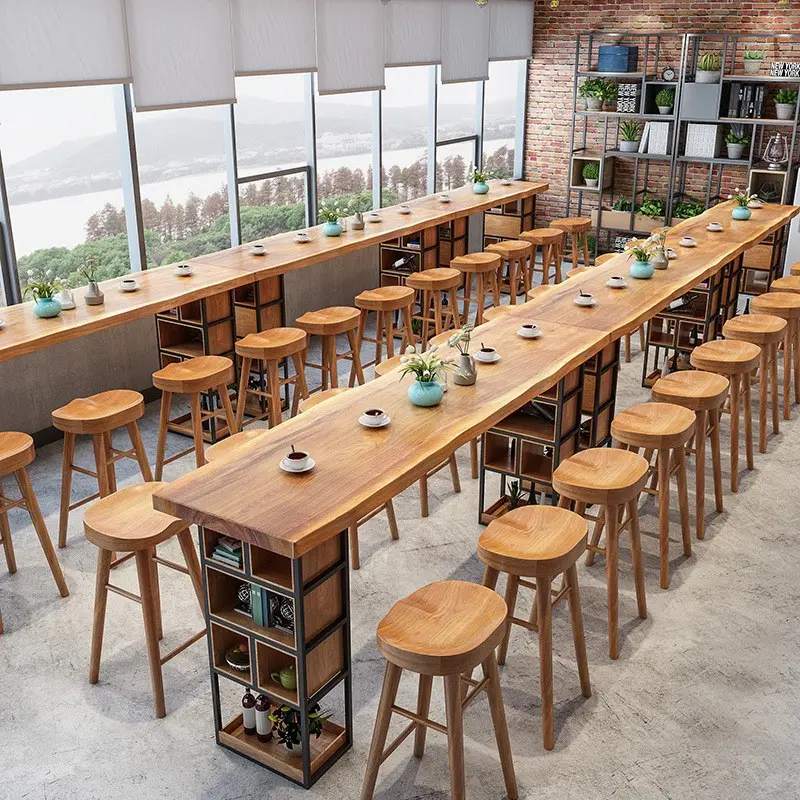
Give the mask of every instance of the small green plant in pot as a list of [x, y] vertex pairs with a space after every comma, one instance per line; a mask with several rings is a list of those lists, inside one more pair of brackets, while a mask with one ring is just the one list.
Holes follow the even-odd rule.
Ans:
[[619, 92], [619, 88], [616, 82], [609, 80], [604, 80], [602, 89], [603, 95], [603, 99], [606, 110], [613, 110], [612, 107], [616, 102]]
[[698, 60], [695, 78], [695, 83], [718, 83], [721, 77], [721, 73], [722, 59], [720, 54], [716, 53], [703, 53]]
[[[272, 722], [271, 736], [291, 751], [296, 747], [300, 748], [302, 743], [301, 719], [299, 712], [286, 705], [273, 707], [268, 719]], [[321, 735], [325, 722], [331, 715], [320, 713], [320, 706], [316, 704], [309, 709], [309, 734], [317, 739]]]
[[582, 168], [582, 176], [587, 187], [597, 188], [598, 184], [600, 172], [600, 163], [592, 161], [584, 164]]
[[513, 510], [526, 503], [529, 498], [523, 490], [520, 481], [516, 480], [511, 480], [509, 484], [507, 495], [509, 503], [509, 510]]
[[473, 183], [473, 192], [477, 194], [484, 194], [488, 193], [489, 189], [488, 181], [492, 176], [489, 170], [475, 166], [471, 166], [469, 171], [468, 180]]
[[728, 200], [734, 200], [735, 204], [731, 215], [733, 219], [744, 221], [750, 219], [752, 212], [748, 206], [754, 201], [759, 201], [758, 194], [751, 194], [750, 187], [747, 187], [744, 191], [735, 186], [733, 195], [728, 195]]
[[762, 63], [765, 58], [765, 51], [761, 50], [756, 50], [746, 49], [743, 56], [744, 72], [749, 75], [759, 74]]
[[783, 88], [777, 92], [775, 96], [776, 118], [780, 120], [790, 120], [794, 118], [798, 97], [798, 91], [787, 88]]
[[659, 198], [654, 198], [644, 195], [640, 206], [638, 210], [642, 215], [652, 219], [656, 219], [664, 217], [665, 209], [665, 201]]
[[413, 346], [407, 347], [405, 355], [401, 359], [401, 378], [408, 374], [414, 375], [414, 380], [408, 390], [408, 398], [414, 405], [422, 407], [430, 407], [438, 405], [443, 398], [444, 390], [439, 380], [444, 378], [453, 363], [452, 359], [442, 359], [438, 354], [438, 349], [437, 345], [432, 345], [425, 353], [416, 353]]
[[621, 124], [619, 129], [620, 133], [619, 150], [622, 152], [637, 152], [642, 134], [642, 127], [640, 122], [632, 120], [626, 120]]
[[38, 318], [50, 318], [58, 316], [62, 310], [61, 303], [53, 296], [62, 288], [59, 279], [53, 277], [53, 273], [49, 269], [39, 280], [35, 279], [34, 273], [31, 269], [28, 273], [29, 280], [23, 292], [23, 298], [32, 297], [34, 301], [33, 311]]
[[667, 88], [663, 88], [656, 93], [655, 101], [659, 114], [666, 115], [671, 114], [674, 106], [675, 92], [673, 89]]
[[676, 204], [673, 210], [673, 217], [681, 219], [688, 219], [703, 213], [705, 210], [705, 204], [700, 201], [693, 198], [688, 197], [677, 204]]
[[589, 111], [599, 111], [602, 109], [605, 93], [605, 87], [606, 81], [602, 78], [590, 78], [583, 83], [580, 89], [581, 96], [585, 97], [586, 106]]
[[727, 154], [728, 158], [737, 160], [743, 158], [744, 150], [745, 146], [749, 143], [749, 137], [745, 135], [742, 126], [738, 126], [739, 132], [733, 126], [727, 133], [725, 139], [727, 150]]
[[634, 259], [634, 262], [629, 269], [630, 276], [636, 279], [644, 280], [651, 278], [654, 273], [654, 268], [650, 262], [650, 249], [644, 244], [632, 246], [628, 251], [628, 257]]
[[343, 229], [339, 221], [346, 213], [346, 209], [340, 207], [340, 206], [323, 202], [319, 209], [318, 215], [320, 219], [324, 220], [323, 229], [324, 236], [337, 237], [341, 234]]

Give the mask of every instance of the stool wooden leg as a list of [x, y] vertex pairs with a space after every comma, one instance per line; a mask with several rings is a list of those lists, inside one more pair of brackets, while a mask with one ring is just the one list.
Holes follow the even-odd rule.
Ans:
[[454, 328], [457, 329], [461, 328], [462, 324], [462, 320], [458, 310], [458, 300], [455, 286], [449, 290], [449, 307], [453, 315], [453, 320]]
[[392, 499], [390, 499], [385, 502], [384, 508], [389, 526], [391, 538], [398, 541], [400, 537], [394, 508]]
[[517, 787], [503, 700], [498, 667], [493, 653], [481, 664], [484, 677], [489, 679], [487, 693], [499, 754], [508, 800], [517, 800], [518, 796]]
[[557, 243], [554, 247], [554, 252], [553, 257], [555, 264], [555, 271], [554, 282], [558, 284], [563, 281], [562, 268], [563, 254], [562, 247]]
[[350, 548], [350, 558], [352, 569], [356, 570], [360, 569], [359, 539], [358, 538], [358, 526], [355, 524], [348, 526], [348, 532]]
[[484, 307], [485, 303], [485, 295], [486, 291], [485, 284], [486, 279], [484, 273], [476, 273], [476, 292], [477, 304], [475, 322], [475, 326], [482, 324], [483, 320]]
[[466, 800], [464, 760], [463, 725], [463, 714], [460, 684], [461, 678], [460, 674], [444, 676], [444, 681], [447, 733], [451, 791], [452, 800]]
[[[430, 675], [419, 674], [419, 682], [417, 708], [417, 714], [420, 718], [427, 719], [429, 712], [433, 677]], [[427, 730], [427, 726], [423, 725], [418, 725], [415, 732], [415, 736], [413, 753], [416, 758], [422, 758], [424, 754]]]
[[573, 268], [577, 269], [579, 265], [578, 257], [579, 241], [579, 237], [576, 233], [571, 233], [571, 256]]
[[163, 640], [163, 629], [160, 586], [158, 567], [155, 558], [157, 552], [156, 547], [152, 547], [152, 553], [153, 557], [149, 560], [151, 572], [151, 590], [153, 598], [154, 615], [154, 620], [156, 628], [157, 637], [159, 641]]
[[792, 358], [792, 322], [790, 319], [784, 332], [783, 349], [784, 380], [783, 391], [783, 413], [785, 421], [790, 419]]
[[741, 376], [742, 388], [742, 401], [744, 416], [744, 423], [746, 462], [748, 470], [754, 470], [754, 463], [752, 423], [751, 373]]
[[514, 258], [509, 258], [508, 263], [508, 269], [510, 293], [510, 298], [509, 302], [512, 306], [517, 304], [518, 283], [519, 277], [517, 270], [517, 262]]
[[691, 543], [690, 520], [688, 498], [686, 464], [685, 446], [676, 447], [674, 451], [676, 466], [676, 477], [678, 492], [678, 497], [684, 556], [690, 557], [692, 553]]
[[17, 568], [14, 549], [6, 510], [0, 510], [0, 538], [2, 540], [7, 566], [9, 574], [16, 574]]
[[164, 391], [162, 394], [158, 437], [155, 468], [155, 481], [161, 481], [162, 479], [165, 456], [166, 443], [171, 406], [172, 397], [172, 393]]
[[401, 352], [405, 352], [405, 349], [409, 346], [414, 346], [416, 343], [416, 337], [413, 330], [411, 306], [407, 306], [402, 309], [403, 327], [403, 337], [401, 341]]
[[765, 453], [767, 445], [767, 418], [768, 386], [769, 356], [767, 346], [762, 346], [759, 362], [759, 452]]
[[107, 497], [111, 492], [108, 481], [108, 472], [106, 463], [105, 446], [102, 434], [93, 434], [92, 437], [93, 448], [99, 491], [101, 497]]
[[[382, 361], [382, 340], [385, 335], [385, 314], [381, 311], [376, 311], [375, 358], [375, 363], [378, 364]], [[351, 370], [351, 380], [354, 380], [354, 371]]]
[[240, 380], [237, 393], [236, 414], [236, 426], [237, 430], [243, 430], [243, 420], [246, 406], [249, 377], [251, 369], [252, 359], [248, 357], [242, 357], [240, 368]]
[[372, 800], [379, 770], [381, 763], [392, 713], [402, 672], [401, 668], [387, 661], [386, 668], [377, 715], [365, 771], [364, 780], [360, 796], [361, 800]]
[[626, 334], [624, 338], [625, 340], [625, 362], [630, 364], [631, 360], [631, 334]]
[[269, 419], [268, 427], [273, 428], [282, 423], [282, 418], [280, 388], [279, 364], [277, 360], [266, 360], [267, 387], [269, 395], [268, 399]]
[[794, 318], [790, 323], [792, 328], [793, 354], [793, 373], [794, 383], [795, 403], [800, 403], [800, 320]]
[[[514, 575], [509, 574], [507, 580], [505, 599], [508, 610], [508, 620], [515, 615], [519, 584], [519, 577]], [[501, 643], [498, 649], [497, 660], [500, 665], [505, 664], [509, 642], [512, 623], [507, 620], [505, 633]]]
[[429, 516], [428, 485], [427, 476], [422, 476], [419, 480], [420, 501], [421, 509], [421, 516], [425, 517]]
[[660, 587], [667, 590], [670, 581], [669, 566], [669, 518], [670, 496], [670, 451], [665, 449], [659, 449], [657, 454], [659, 538], [660, 572]]
[[618, 510], [616, 506], [604, 506], [606, 534], [606, 561], [608, 612], [609, 654], [611, 659], [617, 659], [619, 655], [618, 630], [618, 585], [619, 579], [618, 556]]
[[478, 439], [476, 438], [471, 440], [469, 445], [470, 453], [471, 473], [471, 477], [476, 480], [479, 476], [479, 456]]
[[330, 370], [328, 363], [329, 348], [326, 336], [320, 336], [321, 355], [320, 359], [321, 369], [321, 390], [324, 391], [329, 388], [329, 380]]
[[710, 438], [712, 457], [712, 469], [714, 481], [715, 503], [717, 513], [723, 513], [723, 502], [722, 475], [721, 461], [720, 434], [721, 409], [716, 409], [709, 412], [709, 416], [712, 423], [710, 433]]
[[115, 465], [113, 458], [113, 452], [112, 433], [108, 431], [103, 433], [103, 443], [105, 468], [108, 476], [108, 482], [110, 494], [116, 492], [117, 488], [116, 482]]
[[772, 399], [771, 404], [773, 434], [777, 435], [779, 432], [779, 419], [780, 415], [779, 410], [780, 406], [778, 380], [777, 351], [777, 345], [773, 343], [770, 347], [769, 367]]
[[137, 463], [139, 467], [144, 481], [150, 483], [153, 479], [150, 467], [138, 427], [137, 422], [127, 423], [127, 428], [135, 454]]
[[731, 446], [731, 492], [738, 493], [738, 466], [739, 444], [739, 417], [740, 395], [740, 376], [735, 374], [730, 376], [730, 424]]
[[92, 640], [91, 644], [89, 681], [91, 685], [97, 683], [99, 676], [108, 590], [107, 587], [110, 575], [112, 552], [98, 547], [98, 558], [93, 618]]
[[422, 349], [426, 351], [429, 338], [429, 329], [430, 323], [428, 317], [428, 310], [432, 302], [432, 293], [426, 290], [422, 292], [422, 298], [420, 311], [420, 315], [422, 319], [421, 324], [421, 337]]
[[568, 589], [567, 598], [573, 636], [573, 640], [581, 688], [583, 696], [587, 698], [591, 696], [591, 689], [586, 648], [576, 564], [574, 563], [566, 570], [565, 575]]
[[188, 529], [178, 532], [177, 536], [188, 572], [197, 598], [201, 613], [204, 613], [204, 598], [201, 571], [197, 554], [192, 537]]
[[588, 234], [584, 232], [578, 236], [582, 244], [583, 255], [584, 259], [584, 265], [588, 267], [590, 264], [590, 260], [588, 246]]
[[153, 553], [152, 549], [136, 551], [135, 556], [140, 592], [144, 626], [156, 715], [157, 718], [163, 718], [166, 714], [162, 673], [158, 640], [155, 607], [153, 593], [151, 564]]
[[497, 569], [487, 566], [484, 572], [484, 576], [482, 585], [493, 590], [495, 589], [499, 575], [499, 571]]
[[442, 301], [441, 292], [437, 290], [433, 292], [434, 324], [435, 335], [437, 335], [443, 332], [443, 322]]
[[696, 499], [696, 531], [698, 540], [703, 540], [705, 533], [705, 446], [707, 427], [707, 412], [703, 410], [696, 411], [695, 434], [694, 439], [695, 443]]
[[638, 511], [638, 497], [628, 502], [628, 513], [630, 520], [630, 532], [631, 550], [638, 614], [641, 619], [647, 619], [647, 611], [645, 587], [645, 579]]
[[497, 272], [489, 273], [489, 280], [492, 284], [493, 302], [493, 307], [498, 307], [501, 303], [500, 285], [501, 285], [499, 274]]
[[542, 706], [542, 722], [544, 745], [545, 749], [552, 750], [554, 746], [553, 674], [552, 655], [552, 625], [551, 578], [539, 576], [536, 580], [537, 621], [540, 665], [540, 686]]
[[[592, 547], [598, 547], [604, 528], [605, 524], [603, 516], [601, 514], [600, 519], [595, 522], [590, 541]], [[587, 553], [585, 563], [588, 566], [592, 566], [595, 562], [596, 556], [597, 554], [592, 550], [587, 550]]]
[[197, 467], [203, 466], [205, 462], [202, 422], [202, 416], [200, 398], [200, 394], [196, 392], [190, 395], [190, 411], [196, 463]]
[[448, 459], [454, 493], [461, 493], [461, 487], [457, 463], [455, 453], [452, 453]]
[[[346, 333], [352, 356], [352, 363], [351, 372], [355, 374], [359, 385], [364, 385], [365, 381], [364, 375], [361, 363], [360, 353], [355, 338], [355, 334], [353, 330], [346, 331]], [[335, 350], [335, 337], [332, 337], [334, 342], [334, 370], [336, 369]]]
[[294, 353], [292, 357], [296, 375], [291, 412], [292, 417], [297, 416], [299, 405], [299, 399], [306, 399], [309, 395], [305, 375], [305, 370], [304, 359], [305, 351], [302, 353]]
[[58, 544], [59, 549], [66, 547], [69, 512], [71, 497], [72, 466], [74, 457], [75, 443], [75, 434], [65, 431], [63, 449], [62, 472], [59, 525]]
[[[235, 435], [240, 429], [237, 423], [228, 391], [228, 387], [224, 384], [215, 387], [220, 398], [228, 429], [228, 435]], [[280, 403], [277, 405], [280, 407]]]
[[[541, 285], [549, 285], [549, 276], [550, 266], [552, 259], [552, 247], [548, 244], [544, 244], [541, 246], [542, 258], [542, 278]], [[535, 258], [535, 252], [534, 254], [534, 260]]]

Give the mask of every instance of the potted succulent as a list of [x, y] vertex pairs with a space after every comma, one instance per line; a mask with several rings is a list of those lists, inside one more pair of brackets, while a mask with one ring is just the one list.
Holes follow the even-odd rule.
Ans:
[[401, 359], [401, 378], [408, 374], [412, 374], [415, 378], [408, 390], [409, 400], [415, 405], [422, 407], [430, 407], [438, 405], [442, 399], [444, 391], [439, 381], [451, 367], [453, 359], [443, 359], [439, 357], [437, 345], [432, 345], [425, 353], [417, 354], [412, 345], [407, 347], [405, 355]]
[[745, 147], [749, 142], [749, 138], [743, 132], [739, 133], [732, 127], [726, 135], [725, 139], [727, 150], [727, 155], [729, 159], [742, 159]]
[[715, 83], [719, 82], [721, 75], [722, 58], [720, 54], [716, 53], [703, 53], [698, 60], [695, 78], [695, 83]]
[[323, 235], [331, 237], [337, 237], [341, 234], [343, 229], [338, 220], [345, 214], [345, 210], [337, 205], [328, 204], [327, 202], [323, 202], [319, 210], [318, 216], [325, 221], [323, 225]]
[[592, 111], [598, 111], [602, 110], [606, 90], [605, 87], [606, 81], [602, 78], [590, 78], [584, 82], [581, 88], [582, 96], [585, 98], [587, 110]]
[[638, 151], [642, 133], [642, 127], [640, 122], [632, 120], [627, 120], [622, 122], [619, 129], [620, 133], [619, 150], [622, 152], [634, 152]]
[[582, 176], [587, 187], [595, 188], [598, 186], [600, 170], [600, 162], [592, 161], [584, 163], [582, 170]]
[[760, 73], [762, 63], [765, 58], [765, 51], [761, 50], [755, 50], [745, 49], [743, 57], [744, 71], [746, 75], [755, 75]]
[[788, 120], [793, 119], [798, 98], [798, 91], [787, 88], [782, 88], [775, 94], [776, 118], [780, 120]]
[[757, 194], [750, 194], [750, 186], [742, 191], [736, 186], [733, 191], [737, 194], [728, 195], [728, 199], [735, 200], [735, 206], [731, 215], [733, 219], [744, 221], [749, 219], [752, 214], [752, 210], [748, 207], [750, 203], [759, 199]]
[[471, 166], [468, 178], [473, 184], [473, 192], [477, 194], [484, 194], [488, 193], [489, 189], [488, 181], [492, 174], [487, 170], [475, 166]]
[[659, 114], [663, 115], [667, 115], [671, 114], [674, 106], [675, 92], [672, 88], [663, 88], [657, 92], [655, 99]]
[[96, 259], [89, 257], [86, 261], [78, 270], [88, 281], [88, 287], [84, 297], [86, 304], [91, 306], [104, 304], [104, 294], [100, 289], [98, 284], [99, 272]]
[[463, 325], [461, 329], [451, 337], [448, 341], [449, 346], [454, 347], [459, 351], [459, 360], [458, 365], [453, 372], [453, 382], [458, 385], [472, 385], [476, 382], [477, 372], [474, 359], [469, 353], [473, 326], [467, 323]]
[[[41, 279], [29, 281], [24, 290], [23, 297], [33, 296], [34, 302], [33, 311], [38, 318], [51, 318], [56, 317], [62, 312], [62, 304], [54, 298], [55, 293], [60, 290], [61, 286], [59, 279], [53, 277], [52, 271], [48, 270]], [[33, 270], [28, 272], [29, 278], [34, 278]]]
[[654, 273], [654, 268], [650, 262], [651, 251], [645, 243], [635, 245], [628, 250], [628, 257], [636, 259], [629, 269], [629, 275], [634, 278], [639, 279], [650, 279]]
[[513, 510], [524, 504], [529, 498], [523, 490], [520, 481], [516, 480], [509, 481], [508, 500], [508, 510]]
[[[276, 739], [290, 751], [302, 745], [302, 736], [300, 712], [287, 705], [274, 706], [269, 715], [269, 719], [272, 723], [270, 738]], [[318, 739], [321, 734], [326, 720], [330, 717], [329, 713], [325, 714], [321, 713], [319, 704], [315, 704], [309, 708], [309, 734]]]

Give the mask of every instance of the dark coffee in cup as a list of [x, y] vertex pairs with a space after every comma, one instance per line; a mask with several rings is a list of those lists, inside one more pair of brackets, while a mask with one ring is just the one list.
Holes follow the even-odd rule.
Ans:
[[374, 408], [370, 408], [365, 411], [365, 415], [370, 417], [377, 418], [384, 417], [385, 413], [382, 409]]
[[303, 451], [295, 451], [288, 454], [286, 458], [292, 461], [298, 462], [308, 459], [308, 454]]

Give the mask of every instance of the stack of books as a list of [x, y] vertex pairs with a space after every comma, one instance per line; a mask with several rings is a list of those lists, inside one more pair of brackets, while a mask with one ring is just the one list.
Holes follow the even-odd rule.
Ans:
[[220, 536], [218, 539], [212, 554], [213, 558], [218, 561], [234, 568], [241, 569], [243, 565], [242, 542], [226, 536]]
[[727, 117], [732, 118], [763, 119], [765, 91], [764, 84], [743, 83], [735, 81], [730, 84], [730, 92], [727, 113]]

